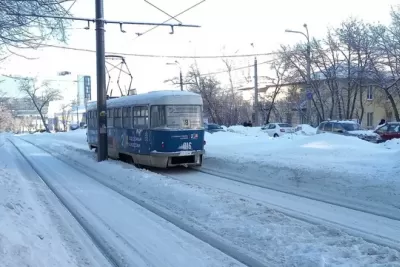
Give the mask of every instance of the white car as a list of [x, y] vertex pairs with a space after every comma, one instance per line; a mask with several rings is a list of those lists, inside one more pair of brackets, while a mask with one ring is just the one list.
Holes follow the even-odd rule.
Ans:
[[290, 124], [286, 123], [269, 123], [260, 129], [268, 133], [269, 136], [274, 137], [279, 137], [285, 134], [290, 133], [294, 133], [295, 131], [295, 130]]

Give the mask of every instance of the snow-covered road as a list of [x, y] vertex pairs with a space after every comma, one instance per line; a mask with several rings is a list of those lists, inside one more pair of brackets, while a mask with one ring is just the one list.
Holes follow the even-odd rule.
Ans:
[[156, 172], [184, 182], [188, 182], [221, 190], [236, 194], [242, 197], [266, 204], [269, 208], [274, 209], [293, 217], [314, 223], [337, 226], [349, 233], [360, 236], [373, 242], [389, 246], [396, 248], [400, 248], [400, 220], [387, 218], [393, 216], [389, 213], [384, 217], [378, 215], [351, 209], [337, 205], [333, 205], [328, 203], [302, 197], [295, 195], [246, 184], [212, 174], [201, 172], [195, 169], [191, 170], [183, 169], [174, 169], [170, 170], [159, 170]]
[[111, 262], [117, 266], [233, 266], [242, 266], [241, 264], [216, 249], [205, 243], [151, 212], [143, 208], [125, 197], [97, 182], [91, 178], [36, 147], [23, 141], [17, 139], [13, 141], [21, 152], [40, 175], [55, 192], [69, 210], [80, 223]]
[[35, 173], [10, 142], [6, 140], [4, 135], [0, 135], [0, 256], [0, 266], [5, 267], [30, 266], [34, 267], [51, 266], [63, 267], [80, 266], [99, 266], [103, 267], [110, 266], [106, 260], [91, 241], [86, 238], [86, 234], [54, 195]]
[[[139, 170], [130, 165], [120, 162], [111, 161], [100, 163], [94, 163], [95, 154], [87, 149], [83, 136], [77, 138], [65, 139], [61, 133], [48, 138], [44, 135], [23, 137], [52, 153], [63, 161], [80, 169], [80, 173], [87, 172], [95, 179], [120, 192], [124, 195], [138, 198], [181, 219], [182, 224], [188, 225], [207, 236], [211, 236], [238, 253], [262, 263], [267, 266], [400, 266], [400, 255], [398, 242], [399, 222], [377, 216], [292, 196], [288, 196], [281, 193], [225, 180], [217, 177], [213, 178], [204, 174], [169, 174], [173, 179], [144, 170]], [[80, 183], [77, 190], [72, 190], [72, 194], [95, 194], [91, 191], [80, 192]], [[73, 180], [73, 185], [80, 181], [68, 177], [63, 183]], [[392, 249], [376, 243], [388, 244], [398, 249]], [[227, 262], [222, 253], [217, 261]], [[88, 202], [94, 205], [92, 209], [97, 211], [96, 204], [89, 199]], [[108, 223], [107, 213], [102, 213]], [[36, 154], [44, 154], [39, 150]], [[360, 238], [365, 237], [370, 241]]]

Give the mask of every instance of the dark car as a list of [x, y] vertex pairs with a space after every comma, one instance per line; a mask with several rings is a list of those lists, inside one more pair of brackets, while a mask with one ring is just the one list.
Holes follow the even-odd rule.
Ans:
[[221, 132], [225, 132], [225, 131], [220, 125], [213, 123], [208, 123], [206, 124], [205, 122], [204, 126], [205, 130], [206, 131], [210, 133]]
[[386, 123], [374, 131], [376, 133], [379, 135], [379, 139], [378, 142], [384, 142], [388, 140], [399, 138], [400, 138], [400, 122], [388, 122], [390, 123]]

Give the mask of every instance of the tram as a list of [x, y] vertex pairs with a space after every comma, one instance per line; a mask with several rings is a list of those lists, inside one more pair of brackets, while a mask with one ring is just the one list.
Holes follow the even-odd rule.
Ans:
[[[204, 130], [202, 117], [203, 111], [203, 102], [201, 96], [195, 93], [177, 90], [172, 91], [155, 91], [142, 94], [125, 96], [107, 100], [107, 124], [108, 146], [108, 156], [113, 159], [127, 160], [138, 166], [145, 166], [163, 168], [182, 166], [201, 166], [204, 152]], [[98, 141], [97, 102], [90, 102], [87, 106], [87, 142], [90, 149], [97, 149]]]

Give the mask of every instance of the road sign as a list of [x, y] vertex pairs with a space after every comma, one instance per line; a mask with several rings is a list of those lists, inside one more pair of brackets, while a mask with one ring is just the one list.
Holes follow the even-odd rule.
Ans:
[[83, 77], [84, 79], [84, 86], [85, 98], [90, 101], [91, 99], [91, 77], [89, 76], [85, 76]]

